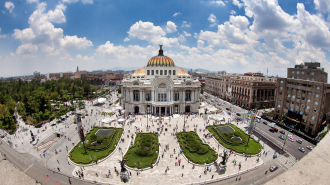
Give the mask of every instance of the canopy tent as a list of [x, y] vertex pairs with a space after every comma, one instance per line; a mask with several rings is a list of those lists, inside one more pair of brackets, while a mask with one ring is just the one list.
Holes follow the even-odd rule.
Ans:
[[117, 120], [119, 121], [117, 122], [122, 122], [126, 120], [122, 118]]
[[275, 128], [275, 123], [271, 123], [269, 126], [273, 128]]
[[102, 123], [109, 123], [115, 120], [114, 118], [106, 118], [102, 120]]
[[117, 110], [121, 110], [124, 109], [120, 106], [116, 106], [115, 109]]
[[93, 99], [93, 104], [100, 104], [105, 102], [106, 100], [106, 98], [98, 98], [94, 100]]

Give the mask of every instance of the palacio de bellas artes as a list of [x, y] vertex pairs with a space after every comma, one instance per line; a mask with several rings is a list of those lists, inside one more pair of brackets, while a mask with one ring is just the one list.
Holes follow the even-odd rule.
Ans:
[[200, 101], [200, 95], [201, 85], [198, 80], [193, 80], [189, 74], [184, 70], [175, 65], [173, 60], [163, 54], [162, 45], [160, 45], [159, 54], [151, 58], [148, 62], [146, 66], [137, 70], [129, 77], [122, 80], [122, 92], [121, 103], [125, 111], [131, 113], [148, 113], [156, 115], [169, 115], [186, 112], [198, 112]]

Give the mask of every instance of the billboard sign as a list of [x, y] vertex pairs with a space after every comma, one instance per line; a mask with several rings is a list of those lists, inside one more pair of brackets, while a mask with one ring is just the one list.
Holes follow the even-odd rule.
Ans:
[[85, 140], [84, 134], [83, 127], [80, 115], [77, 114], [76, 117], [76, 121], [78, 133], [81, 141], [84, 142]]

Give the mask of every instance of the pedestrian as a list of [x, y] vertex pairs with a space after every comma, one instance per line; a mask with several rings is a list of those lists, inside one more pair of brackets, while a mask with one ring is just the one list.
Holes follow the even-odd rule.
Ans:
[[183, 178], [183, 174], [182, 172], [182, 176]]
[[241, 176], [240, 175], [239, 182], [241, 180]]
[[238, 175], [236, 178], [236, 182], [238, 179]]

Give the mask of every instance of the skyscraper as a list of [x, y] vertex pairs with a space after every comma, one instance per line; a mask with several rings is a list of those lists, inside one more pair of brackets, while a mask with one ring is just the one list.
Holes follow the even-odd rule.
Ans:
[[77, 65], [77, 69], [76, 72], [79, 72], [79, 69]]

